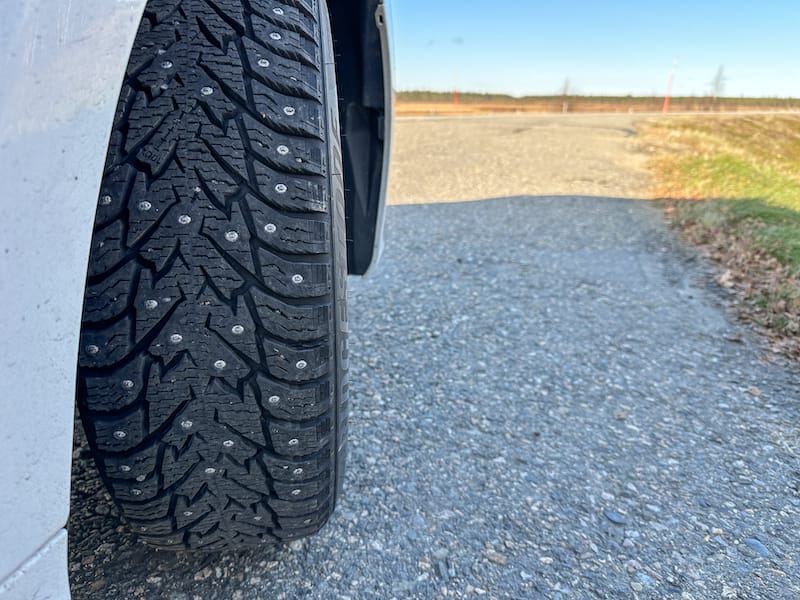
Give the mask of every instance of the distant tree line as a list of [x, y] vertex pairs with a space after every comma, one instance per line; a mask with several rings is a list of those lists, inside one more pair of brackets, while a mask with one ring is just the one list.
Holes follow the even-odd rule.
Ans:
[[[613, 105], [619, 108], [634, 107], [638, 110], [660, 110], [663, 104], [663, 96], [610, 96], [572, 95], [562, 90], [562, 94], [517, 97], [503, 94], [488, 94], [469, 92], [459, 92], [459, 102], [463, 104], [500, 104], [510, 106], [551, 105], [555, 111], [560, 112], [568, 99], [570, 111], [578, 111], [591, 105]], [[716, 97], [722, 87], [722, 74], [718, 74], [718, 81], [711, 94], [706, 96], [684, 96], [672, 97], [671, 106], [673, 110], [708, 110], [741, 107], [764, 108], [800, 108], [800, 98], [760, 97]], [[401, 102], [453, 103], [453, 92], [409, 91], [401, 91], [396, 93], [396, 99]]]

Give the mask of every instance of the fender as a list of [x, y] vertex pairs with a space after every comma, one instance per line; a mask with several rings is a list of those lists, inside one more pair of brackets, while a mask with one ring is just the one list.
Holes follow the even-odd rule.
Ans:
[[330, 0], [329, 5], [333, 38], [339, 96], [345, 191], [345, 210], [347, 234], [348, 272], [352, 275], [365, 275], [375, 266], [382, 250], [382, 237], [386, 199], [393, 107], [389, 36], [389, 20], [388, 7], [385, 0]]

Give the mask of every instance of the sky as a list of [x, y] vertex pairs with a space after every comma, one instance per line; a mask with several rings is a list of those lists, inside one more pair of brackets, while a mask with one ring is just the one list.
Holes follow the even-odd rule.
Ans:
[[395, 84], [397, 90], [469, 91], [531, 95], [560, 93], [567, 79], [571, 93], [598, 95], [663, 95], [675, 61], [674, 95], [705, 95], [721, 66], [724, 74], [723, 96], [800, 96], [800, 0], [662, 0], [550, 0], [388, 0], [391, 11]]

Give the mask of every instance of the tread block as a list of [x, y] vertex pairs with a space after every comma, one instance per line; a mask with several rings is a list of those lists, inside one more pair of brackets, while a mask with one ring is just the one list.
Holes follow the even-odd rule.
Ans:
[[305, 516], [319, 511], [324, 505], [320, 501], [318, 497], [312, 497], [301, 500], [284, 500], [276, 498], [271, 498], [268, 502], [269, 507], [277, 516], [278, 527], [281, 527], [281, 520], [286, 517], [292, 518]]
[[327, 176], [326, 163], [321, 147], [317, 144], [310, 144], [304, 139], [281, 133], [275, 132], [246, 113], [242, 118], [242, 122], [248, 137], [251, 141], [250, 148], [255, 156], [265, 164], [285, 173], [308, 175]]
[[326, 295], [332, 291], [331, 266], [326, 263], [311, 263], [286, 260], [262, 248], [258, 250], [261, 266], [261, 275], [265, 284], [271, 291], [288, 298], [314, 298]]
[[234, 202], [231, 207], [230, 216], [226, 218], [225, 215], [212, 213], [203, 219], [202, 228], [202, 234], [206, 235], [220, 254], [223, 260], [228, 261], [232, 259], [253, 275], [256, 271], [253, 261], [252, 250], [250, 245], [251, 235], [238, 202]]
[[119, 220], [97, 231], [96, 230], [92, 241], [89, 271], [90, 278], [103, 274], [122, 262], [128, 252], [124, 242], [125, 237], [123, 221]]
[[98, 417], [93, 420], [91, 432], [96, 439], [97, 448], [102, 451], [111, 451], [116, 452], [125, 451], [135, 447], [144, 440], [147, 432], [145, 411], [144, 407], [138, 407], [131, 412], [121, 416], [111, 417]]
[[[145, 504], [137, 502], [120, 502], [120, 507], [124, 516], [129, 520], [140, 520], [157, 519], [165, 517], [170, 514], [170, 497], [166, 496], [154, 499]], [[120, 488], [120, 490], [130, 489], [130, 484], [126, 484], [126, 488]], [[134, 531], [138, 532], [138, 528], [134, 528]]]
[[302, 12], [298, 7], [288, 3], [283, 3], [277, 6], [264, 2], [253, 2], [253, 12], [261, 17], [265, 20], [281, 28], [290, 30], [304, 35], [310, 41], [315, 42], [319, 33], [316, 21], [307, 17], [314, 8], [309, 8], [307, 12]]
[[117, 276], [103, 280], [93, 285], [87, 285], [84, 302], [84, 321], [91, 323], [95, 323], [112, 319], [121, 315], [130, 307], [129, 301], [132, 297], [132, 288], [135, 284], [139, 271], [139, 265], [131, 261], [122, 265], [117, 271]]
[[272, 341], [264, 341], [263, 346], [267, 367], [271, 376], [282, 381], [293, 382], [305, 382], [321, 378], [329, 372], [330, 350], [329, 344], [320, 345], [309, 348], [297, 348]]
[[96, 330], [84, 329], [81, 335], [81, 351], [79, 357], [79, 365], [86, 368], [107, 367], [120, 361], [130, 353], [134, 346], [134, 341], [132, 337], [132, 319], [126, 316], [105, 328]]
[[255, 378], [261, 393], [261, 407], [269, 415], [274, 418], [287, 421], [303, 421], [320, 416], [328, 412], [332, 406], [332, 390], [327, 382], [315, 385], [301, 387], [289, 385], [267, 377], [259, 373]]
[[306, 342], [323, 339], [329, 334], [332, 317], [330, 304], [317, 304], [305, 306], [290, 305], [279, 300], [257, 288], [253, 287], [247, 293], [255, 309], [259, 325], [266, 331], [283, 339], [298, 342]]
[[107, 476], [114, 479], [131, 479], [152, 473], [156, 469], [158, 448], [155, 446], [151, 446], [143, 449], [130, 456], [123, 456], [107, 455], [102, 457], [101, 461]]
[[321, 141], [325, 141], [324, 122], [324, 115], [321, 103], [317, 100], [303, 99], [276, 91], [254, 79], [251, 85], [255, 111], [264, 119], [266, 124], [272, 128], [285, 133], [294, 134], [317, 139]]
[[321, 80], [317, 69], [300, 63], [284, 56], [279, 55], [257, 41], [245, 37], [242, 41], [249, 67], [248, 72], [253, 78], [271, 89], [291, 96], [321, 101], [322, 97]]
[[145, 388], [146, 375], [150, 367], [150, 362], [146, 356], [140, 355], [117, 370], [114, 377], [102, 376], [87, 376], [83, 379], [86, 390], [88, 410], [96, 412], [108, 412], [119, 411], [132, 405], [140, 398]]
[[276, 481], [273, 485], [277, 498], [287, 500], [300, 499], [304, 499], [316, 496], [330, 485], [329, 477], [323, 477], [322, 481], [316, 480], [296, 481], [292, 482], [280, 481]]
[[270, 476], [276, 481], [289, 482], [296, 482], [318, 477], [319, 475], [328, 471], [329, 465], [326, 460], [318, 460], [314, 458], [290, 458], [273, 456], [268, 454], [264, 454], [261, 459]]
[[297, 32], [284, 29], [254, 14], [251, 19], [255, 36], [255, 40], [276, 54], [310, 67], [317, 67], [321, 63], [318, 45]]
[[233, 397], [229, 397], [226, 404], [221, 405], [217, 412], [219, 423], [256, 445], [264, 447], [266, 443], [265, 434], [262, 425], [262, 415], [257, 403], [255, 395], [252, 389], [245, 387], [244, 401], [235, 402]]
[[[253, 221], [257, 238], [270, 248], [286, 254], [325, 254], [330, 252], [330, 238], [327, 225], [324, 221], [319, 220], [285, 215], [262, 203], [252, 199], [248, 204]], [[289, 190], [289, 185], [281, 183], [276, 185], [285, 186], [287, 194]]]
[[[255, 180], [254, 185], [266, 204], [290, 211], [325, 213], [329, 212], [329, 203], [327, 194], [322, 186], [317, 182], [299, 178], [279, 172], [259, 161], [253, 161], [252, 166]], [[279, 193], [274, 189], [277, 185], [283, 183], [289, 188], [286, 193]]]
[[277, 454], [289, 457], [297, 457], [308, 456], [324, 450], [330, 453], [330, 421], [327, 416], [313, 423], [298, 423], [275, 421], [269, 424], [269, 435], [272, 446]]

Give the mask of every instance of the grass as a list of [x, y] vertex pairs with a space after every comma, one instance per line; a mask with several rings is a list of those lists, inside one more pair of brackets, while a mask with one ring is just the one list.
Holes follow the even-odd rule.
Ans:
[[657, 182], [656, 195], [675, 198], [705, 199], [710, 201], [697, 205], [682, 203], [677, 206], [678, 216], [693, 221], [707, 229], [723, 227], [747, 231], [757, 245], [788, 267], [794, 274], [800, 273], [800, 115], [759, 115], [728, 117], [683, 117], [649, 122], [644, 127], [644, 136], [661, 151], [651, 163]]
[[669, 210], [673, 221], [691, 241], [703, 247], [709, 256], [723, 267], [720, 283], [737, 291], [743, 316], [769, 328], [783, 347], [791, 347], [789, 353], [800, 357], [800, 338], [789, 344], [785, 337], [797, 337], [800, 332], [800, 115], [779, 115], [678, 117], [654, 120], [641, 124], [642, 139], [655, 153], [650, 165], [655, 177], [654, 196], [683, 200], [669, 204]]

